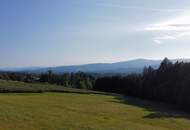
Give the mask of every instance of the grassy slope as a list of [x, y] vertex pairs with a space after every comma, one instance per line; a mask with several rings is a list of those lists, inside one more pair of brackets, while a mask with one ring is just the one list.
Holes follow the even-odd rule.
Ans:
[[12, 92], [21, 93], [32, 93], [49, 92], [68, 92], [68, 93], [70, 92], [75, 93], [73, 92], [78, 93], [92, 93], [97, 94], [95, 93], [104, 94], [103, 92], [100, 92], [85, 90], [71, 88], [55, 85], [54, 85], [43, 83], [27, 83], [15, 81], [12, 81], [0, 80], [0, 93], [4, 93], [2, 92], [9, 93], [7, 92], [14, 93]]
[[[188, 118], [187, 114], [174, 110], [172, 106], [168, 106], [164, 104], [151, 102], [132, 98], [125, 98], [121, 96], [117, 96], [94, 94], [59, 93], [30, 93], [16, 94], [10, 93], [8, 94], [0, 94], [0, 130], [67, 130], [190, 130], [190, 121]], [[19, 88], [18, 81], [17, 83]]]

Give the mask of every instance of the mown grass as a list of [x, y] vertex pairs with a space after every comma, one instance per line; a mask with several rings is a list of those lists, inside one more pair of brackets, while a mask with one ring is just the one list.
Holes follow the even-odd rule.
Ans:
[[[61, 93], [48, 92], [44, 93], [0, 93], [0, 130], [190, 130], [190, 122], [188, 114], [177, 110], [171, 106], [159, 103], [155, 103], [149, 101], [132, 98], [127, 98], [123, 96], [117, 95], [108, 95], [94, 94], [89, 92], [85, 93]], [[17, 82], [15, 86], [19, 88], [21, 83]], [[39, 84], [34, 87], [41, 87], [41, 85]], [[22, 83], [25, 85], [30, 85], [28, 84]], [[7, 85], [11, 85], [8, 82]]]

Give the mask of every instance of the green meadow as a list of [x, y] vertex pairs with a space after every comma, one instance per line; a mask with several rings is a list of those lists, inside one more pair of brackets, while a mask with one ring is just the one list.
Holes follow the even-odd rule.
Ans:
[[[187, 113], [182, 112], [178, 110], [173, 106], [168, 105], [139, 99], [126, 97], [119, 95], [107, 95], [103, 93], [96, 93], [89, 91], [78, 92], [79, 90], [70, 89], [69, 93], [63, 92], [54, 92], [32, 93], [0, 93], [0, 130], [190, 130], [190, 119]], [[18, 88], [24, 86], [40, 88], [41, 84], [37, 84], [33, 86], [30, 84], [9, 81], [1, 81], [0, 88], [14, 85]], [[41, 86], [47, 86], [54, 87], [50, 85]]]

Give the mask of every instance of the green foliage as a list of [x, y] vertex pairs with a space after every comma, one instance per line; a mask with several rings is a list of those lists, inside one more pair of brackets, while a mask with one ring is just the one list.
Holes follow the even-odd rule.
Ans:
[[62, 85], [66, 87], [80, 88], [87, 89], [92, 89], [95, 81], [95, 78], [91, 76], [81, 72], [77, 73], [71, 73], [59, 74], [53, 73], [50, 69], [47, 73], [39, 74], [22, 73], [10, 72], [0, 72], [0, 79], [8, 80], [19, 81], [30, 83], [38, 82], [47, 83], [53, 84]]
[[55, 74], [51, 72], [52, 73], [45, 74], [41, 74], [40, 77], [40, 82], [46, 82], [54, 84], [63, 85], [69, 87], [79, 88], [84, 89], [92, 89], [93, 86], [93, 82], [96, 80], [91, 76], [81, 72], [77, 73], [71, 73], [59, 74]]

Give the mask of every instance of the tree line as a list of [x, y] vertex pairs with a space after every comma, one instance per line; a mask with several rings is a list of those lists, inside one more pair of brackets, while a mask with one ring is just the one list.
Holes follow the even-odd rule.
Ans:
[[166, 57], [161, 63], [158, 69], [154, 69], [150, 66], [151, 67], [145, 67], [142, 74], [132, 74], [125, 76], [110, 76], [95, 78], [94, 76], [80, 72], [76, 73], [72, 73], [58, 74], [51, 72], [53, 71], [48, 71], [47, 73], [37, 74], [26, 73], [8, 72], [0, 72], [0, 79], [9, 80], [19, 81], [31, 83], [38, 82], [54, 84], [61, 85], [67, 87], [71, 87], [75, 88], [95, 90], [100, 91], [118, 93], [141, 98], [147, 98], [145, 99], [160, 101], [173, 104], [185, 109], [190, 109], [190, 63], [179, 62], [173, 63], [169, 60]]
[[19, 72], [0, 72], [0, 79], [7, 80], [20, 81], [30, 83], [40, 82], [43, 83], [47, 83], [61, 85], [66, 87], [70, 87], [82, 89], [93, 89], [93, 87], [95, 83], [95, 78], [92, 76], [81, 72], [75, 73], [71, 73], [59, 74], [53, 73], [51, 70], [46, 73], [38, 74], [29, 73]]
[[94, 89], [95, 90], [110, 92], [114, 92], [129, 95], [127, 96], [132, 96], [149, 99], [152, 100], [160, 101], [169, 103], [174, 104], [180, 107], [188, 110], [190, 107], [190, 63], [186, 63], [180, 62], [173, 63], [169, 60], [166, 57], [162, 62], [158, 69], [154, 69], [151, 67], [145, 67], [143, 73], [144, 74], [133, 74], [126, 76], [121, 76], [105, 77], [97, 79], [95, 84]]

